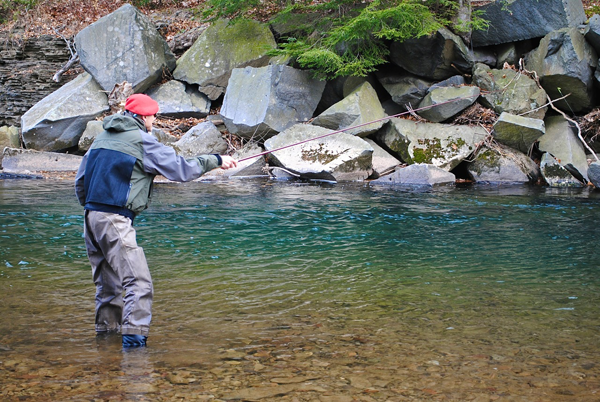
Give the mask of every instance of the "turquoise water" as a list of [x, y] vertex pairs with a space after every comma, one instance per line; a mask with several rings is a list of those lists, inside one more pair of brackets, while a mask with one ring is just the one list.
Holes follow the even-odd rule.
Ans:
[[138, 242], [145, 250], [155, 284], [154, 318], [147, 350], [123, 354], [117, 338], [96, 339], [93, 329], [93, 285], [82, 236], [82, 213], [69, 182], [4, 180], [0, 182], [0, 390], [8, 400], [26, 397], [41, 400], [176, 400], [178, 393], [183, 399], [302, 400], [428, 400], [600, 400], [599, 271], [600, 191], [518, 187], [451, 188], [432, 190], [409, 190], [359, 184], [305, 184], [265, 181], [171, 184], [157, 185], [151, 207], [136, 220]]

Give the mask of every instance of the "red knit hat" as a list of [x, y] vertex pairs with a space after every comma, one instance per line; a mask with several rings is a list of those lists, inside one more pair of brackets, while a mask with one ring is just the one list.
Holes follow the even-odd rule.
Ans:
[[144, 94], [133, 94], [126, 100], [125, 109], [140, 116], [148, 116], [155, 115], [159, 110], [159, 106], [157, 102], [150, 97]]

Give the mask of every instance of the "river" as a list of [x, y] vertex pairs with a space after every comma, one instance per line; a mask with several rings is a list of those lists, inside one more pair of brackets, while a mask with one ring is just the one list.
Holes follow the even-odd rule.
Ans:
[[135, 220], [139, 245], [145, 249], [155, 284], [154, 316], [147, 348], [122, 351], [119, 336], [96, 337], [93, 324], [94, 290], [82, 236], [82, 212], [69, 181], [0, 180], [0, 398], [4, 400], [100, 401], [141, 400], [381, 401], [430, 400], [461, 401], [600, 401], [600, 255], [597, 248], [600, 231], [600, 192], [591, 190], [488, 186], [427, 189], [402, 189], [361, 184], [311, 184], [262, 180], [157, 184], [151, 207]]

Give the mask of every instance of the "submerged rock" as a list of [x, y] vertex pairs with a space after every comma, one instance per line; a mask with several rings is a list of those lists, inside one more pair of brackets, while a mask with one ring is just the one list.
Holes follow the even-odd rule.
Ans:
[[379, 184], [409, 185], [430, 186], [448, 184], [454, 183], [456, 179], [455, 175], [442, 169], [430, 164], [414, 164], [403, 168], [399, 168], [393, 173], [371, 181], [370, 183]]

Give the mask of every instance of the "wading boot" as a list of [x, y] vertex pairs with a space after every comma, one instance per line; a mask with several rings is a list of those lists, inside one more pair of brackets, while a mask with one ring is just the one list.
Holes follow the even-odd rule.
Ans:
[[145, 347], [146, 346], [147, 336], [137, 335], [124, 335], [126, 334], [122, 335], [122, 344], [123, 348]]

